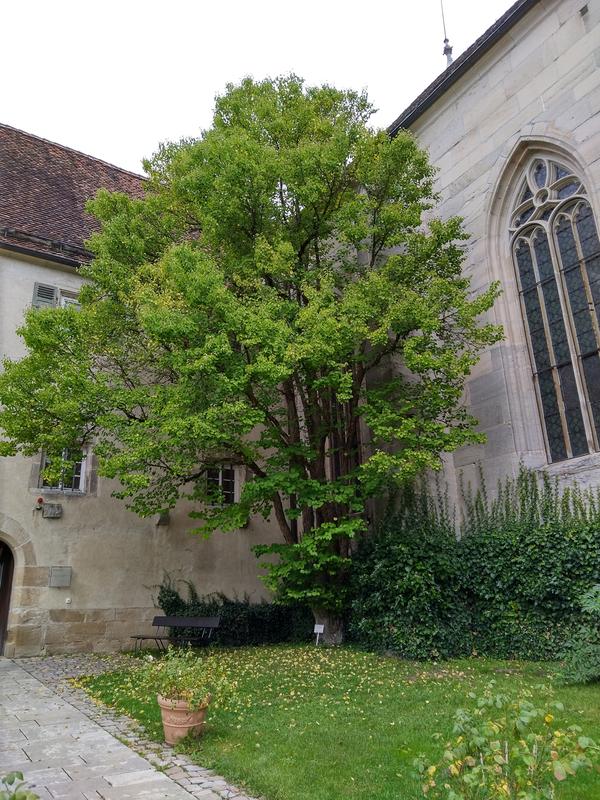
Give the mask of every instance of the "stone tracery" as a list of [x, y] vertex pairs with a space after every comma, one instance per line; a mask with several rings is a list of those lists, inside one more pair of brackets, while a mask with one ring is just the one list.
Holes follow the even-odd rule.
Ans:
[[550, 461], [560, 461], [600, 449], [600, 244], [593, 213], [581, 179], [562, 163], [546, 157], [533, 157], [526, 167], [511, 216], [511, 244], [523, 314], [526, 324], [534, 378]]

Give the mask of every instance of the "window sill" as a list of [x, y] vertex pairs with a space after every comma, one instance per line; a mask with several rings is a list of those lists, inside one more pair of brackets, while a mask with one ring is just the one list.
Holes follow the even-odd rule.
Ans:
[[42, 488], [38, 488], [31, 491], [41, 496], [49, 495], [51, 496], [74, 497], [85, 497], [87, 493], [85, 491], [54, 488], [50, 488], [46, 487]]
[[550, 476], [555, 477], [575, 476], [583, 473], [600, 469], [600, 452], [595, 452], [573, 458], [560, 461], [560, 462], [549, 463], [539, 468]]

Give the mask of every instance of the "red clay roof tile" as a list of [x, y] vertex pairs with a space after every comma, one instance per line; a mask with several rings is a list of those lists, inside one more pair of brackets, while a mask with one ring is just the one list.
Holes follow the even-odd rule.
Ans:
[[9, 126], [0, 124], [0, 246], [22, 250], [70, 263], [78, 263], [89, 258], [83, 243], [99, 225], [84, 209], [85, 203], [101, 188], [128, 193], [133, 196], [142, 196], [144, 180], [141, 176], [79, 152]]

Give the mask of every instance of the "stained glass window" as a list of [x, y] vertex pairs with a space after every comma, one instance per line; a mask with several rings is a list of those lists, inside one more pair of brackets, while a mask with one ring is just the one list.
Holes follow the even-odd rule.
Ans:
[[537, 186], [541, 188], [545, 186], [547, 175], [547, 169], [545, 163], [541, 161], [536, 163], [534, 170], [534, 179]]
[[600, 241], [593, 212], [580, 179], [570, 168], [549, 158], [538, 157], [530, 162], [519, 189], [512, 215], [512, 249], [530, 347], [535, 384], [540, 406], [549, 458], [552, 462], [574, 457], [599, 449], [600, 435]]

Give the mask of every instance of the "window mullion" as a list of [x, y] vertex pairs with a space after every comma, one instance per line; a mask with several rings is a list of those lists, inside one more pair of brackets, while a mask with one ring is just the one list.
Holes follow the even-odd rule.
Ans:
[[[536, 289], [542, 317], [547, 346], [550, 358], [550, 365], [553, 382], [555, 389], [563, 436], [567, 453], [567, 458], [572, 458], [573, 454], [567, 421], [567, 414], [557, 367], [557, 363], [546, 306], [543, 290], [543, 283], [546, 281], [540, 281], [540, 273], [537, 261], [537, 255], [530, 239], [530, 250], [536, 278]], [[561, 304], [561, 309], [564, 315], [563, 299], [559, 290], [559, 300]], [[571, 343], [569, 340], [569, 348], [572, 356]], [[552, 266], [556, 269], [555, 262]]]
[[[524, 328], [528, 347], [528, 351], [531, 368], [536, 403], [540, 420], [542, 421], [541, 428], [547, 452], [551, 453], [551, 447], [544, 421], [544, 410], [541, 395], [541, 389], [539, 381], [539, 375], [533, 354], [533, 345], [529, 325], [525, 324]], [[521, 310], [522, 318], [527, 321], [527, 311], [525, 306], [523, 289], [519, 290], [519, 299]], [[518, 277], [518, 284], [520, 287], [520, 280]], [[539, 300], [539, 292], [538, 294], [538, 302]]]

